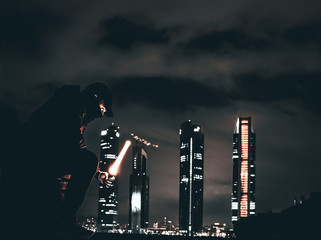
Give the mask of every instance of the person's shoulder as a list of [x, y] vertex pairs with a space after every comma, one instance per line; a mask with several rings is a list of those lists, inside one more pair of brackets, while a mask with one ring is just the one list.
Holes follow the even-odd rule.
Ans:
[[75, 106], [81, 105], [82, 99], [81, 91], [80, 90], [80, 86], [72, 85], [64, 85], [64, 86], [56, 90], [55, 94], [53, 98], [53, 102], [55, 102], [57, 106], [58, 106], [63, 109], [67, 109], [71, 107], [69, 106], [73, 106], [73, 108], [78, 108]]
[[64, 86], [56, 90], [55, 95], [75, 94], [76, 95], [80, 94], [80, 86], [74, 85], [64, 85]]

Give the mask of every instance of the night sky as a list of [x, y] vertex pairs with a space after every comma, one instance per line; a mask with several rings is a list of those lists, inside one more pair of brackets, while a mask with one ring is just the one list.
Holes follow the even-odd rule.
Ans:
[[[309, 192], [321, 191], [320, 171], [321, 167], [320, 140], [321, 124], [321, 0], [221, 1], [211, 0], [191, 1], [179, 0], [107, 1], [102, 0], [42, 1], [5, 0], [0, 2], [0, 44], [1, 78], [0, 104], [2, 113], [15, 112], [20, 120], [24, 121], [60, 87], [66, 84], [79, 85], [83, 88], [90, 83], [98, 81], [108, 83], [114, 94], [114, 119], [104, 118], [95, 121], [87, 127], [85, 136], [88, 149], [99, 155], [100, 131], [113, 123], [120, 127], [121, 144], [134, 133], [161, 147], [145, 149], [149, 155], [148, 172], [150, 179], [150, 223], [160, 220], [165, 216], [178, 225], [179, 155], [179, 129], [182, 122], [189, 120], [204, 127], [205, 141], [204, 226], [217, 222], [230, 223], [230, 202], [232, 175], [232, 139], [237, 117], [252, 117], [253, 128], [257, 135], [256, 180], [257, 212], [278, 211], [292, 205], [295, 196], [309, 198]], [[129, 176], [131, 172], [131, 152], [124, 161], [119, 178], [119, 219], [121, 224], [128, 223]], [[79, 216], [97, 216], [98, 182], [93, 180], [84, 203], [79, 212]], [[5, 121], [14, 115], [1, 114], [1, 127], [6, 127]]]

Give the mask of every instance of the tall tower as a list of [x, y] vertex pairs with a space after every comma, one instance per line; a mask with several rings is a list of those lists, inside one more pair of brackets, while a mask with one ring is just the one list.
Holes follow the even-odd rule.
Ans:
[[[117, 226], [118, 206], [118, 179], [116, 175], [114, 180], [111, 186], [107, 189], [104, 184], [99, 183], [99, 194], [98, 213], [97, 232], [110, 232]], [[102, 171], [108, 171], [108, 168], [113, 164], [117, 157], [119, 152], [119, 128], [113, 124], [105, 130], [101, 130], [101, 150], [100, 161], [99, 166]]]
[[140, 233], [144, 228], [148, 227], [149, 221], [149, 178], [146, 173], [147, 167], [147, 161], [148, 157], [147, 154], [142, 146], [138, 146], [136, 141], [136, 145], [133, 148], [133, 158], [132, 173], [130, 177], [130, 192], [129, 215], [129, 226], [133, 233]]
[[246, 118], [238, 118], [235, 131], [233, 137], [233, 182], [231, 204], [232, 202], [232, 222], [238, 221], [242, 218], [248, 217], [255, 214], [255, 171], [256, 145], [255, 147], [256, 136], [252, 129], [251, 120], [251, 116]]
[[192, 125], [191, 121], [188, 121], [181, 124], [181, 127], [179, 132], [180, 136], [180, 181], [179, 192], [180, 190], [179, 199], [179, 226], [181, 234], [191, 236], [196, 232], [202, 231], [203, 217], [203, 181], [204, 172], [203, 168], [204, 164], [204, 139], [203, 128], [199, 125]]

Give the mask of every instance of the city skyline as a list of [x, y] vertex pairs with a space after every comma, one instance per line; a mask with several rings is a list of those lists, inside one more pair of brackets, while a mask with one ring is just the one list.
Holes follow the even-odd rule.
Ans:
[[[1, 2], [0, 6], [3, 33], [0, 40], [0, 86], [1, 128], [16, 129], [15, 118], [24, 121], [59, 88], [66, 84], [79, 85], [82, 89], [90, 83], [101, 82], [108, 83], [114, 96], [113, 112], [114, 118], [102, 118], [86, 126], [85, 139], [88, 149], [100, 156], [100, 131], [114, 123], [120, 127], [120, 145], [134, 133], [159, 145], [159, 149], [151, 148], [146, 149], [149, 158], [148, 171], [150, 177], [150, 202], [149, 223], [165, 217], [178, 225], [179, 193], [179, 139], [178, 130], [182, 122], [191, 120], [205, 128], [203, 225], [210, 225], [214, 222], [229, 223], [231, 219], [232, 155], [233, 133], [236, 119], [240, 116], [250, 116], [254, 119], [253, 126], [258, 137], [256, 144], [256, 212], [278, 211], [292, 205], [295, 197], [321, 191], [319, 144], [321, 132], [321, 90], [320, 15], [321, 2], [316, 0], [256, 1], [252, 0], [238, 1], [157, 1], [72, 1], [65, 2], [32, 0], [27, 2], [14, 0]], [[128, 223], [129, 199], [129, 176], [131, 172], [131, 154], [127, 154], [119, 173], [119, 222]], [[98, 183], [94, 178], [78, 216], [92, 216], [97, 215]]]

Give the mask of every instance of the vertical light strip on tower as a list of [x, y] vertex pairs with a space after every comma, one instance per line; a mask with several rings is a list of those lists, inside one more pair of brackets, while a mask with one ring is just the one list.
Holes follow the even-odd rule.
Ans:
[[242, 120], [241, 123], [241, 174], [241, 191], [240, 212], [240, 217], [247, 217], [248, 215], [248, 163], [249, 143], [249, 133], [248, 135], [249, 130], [248, 121], [246, 120]]
[[192, 226], [192, 194], [193, 172], [193, 138], [190, 138], [190, 155], [189, 159], [190, 167], [189, 172], [190, 170], [189, 177], [189, 211], [189, 236], [191, 236]]

